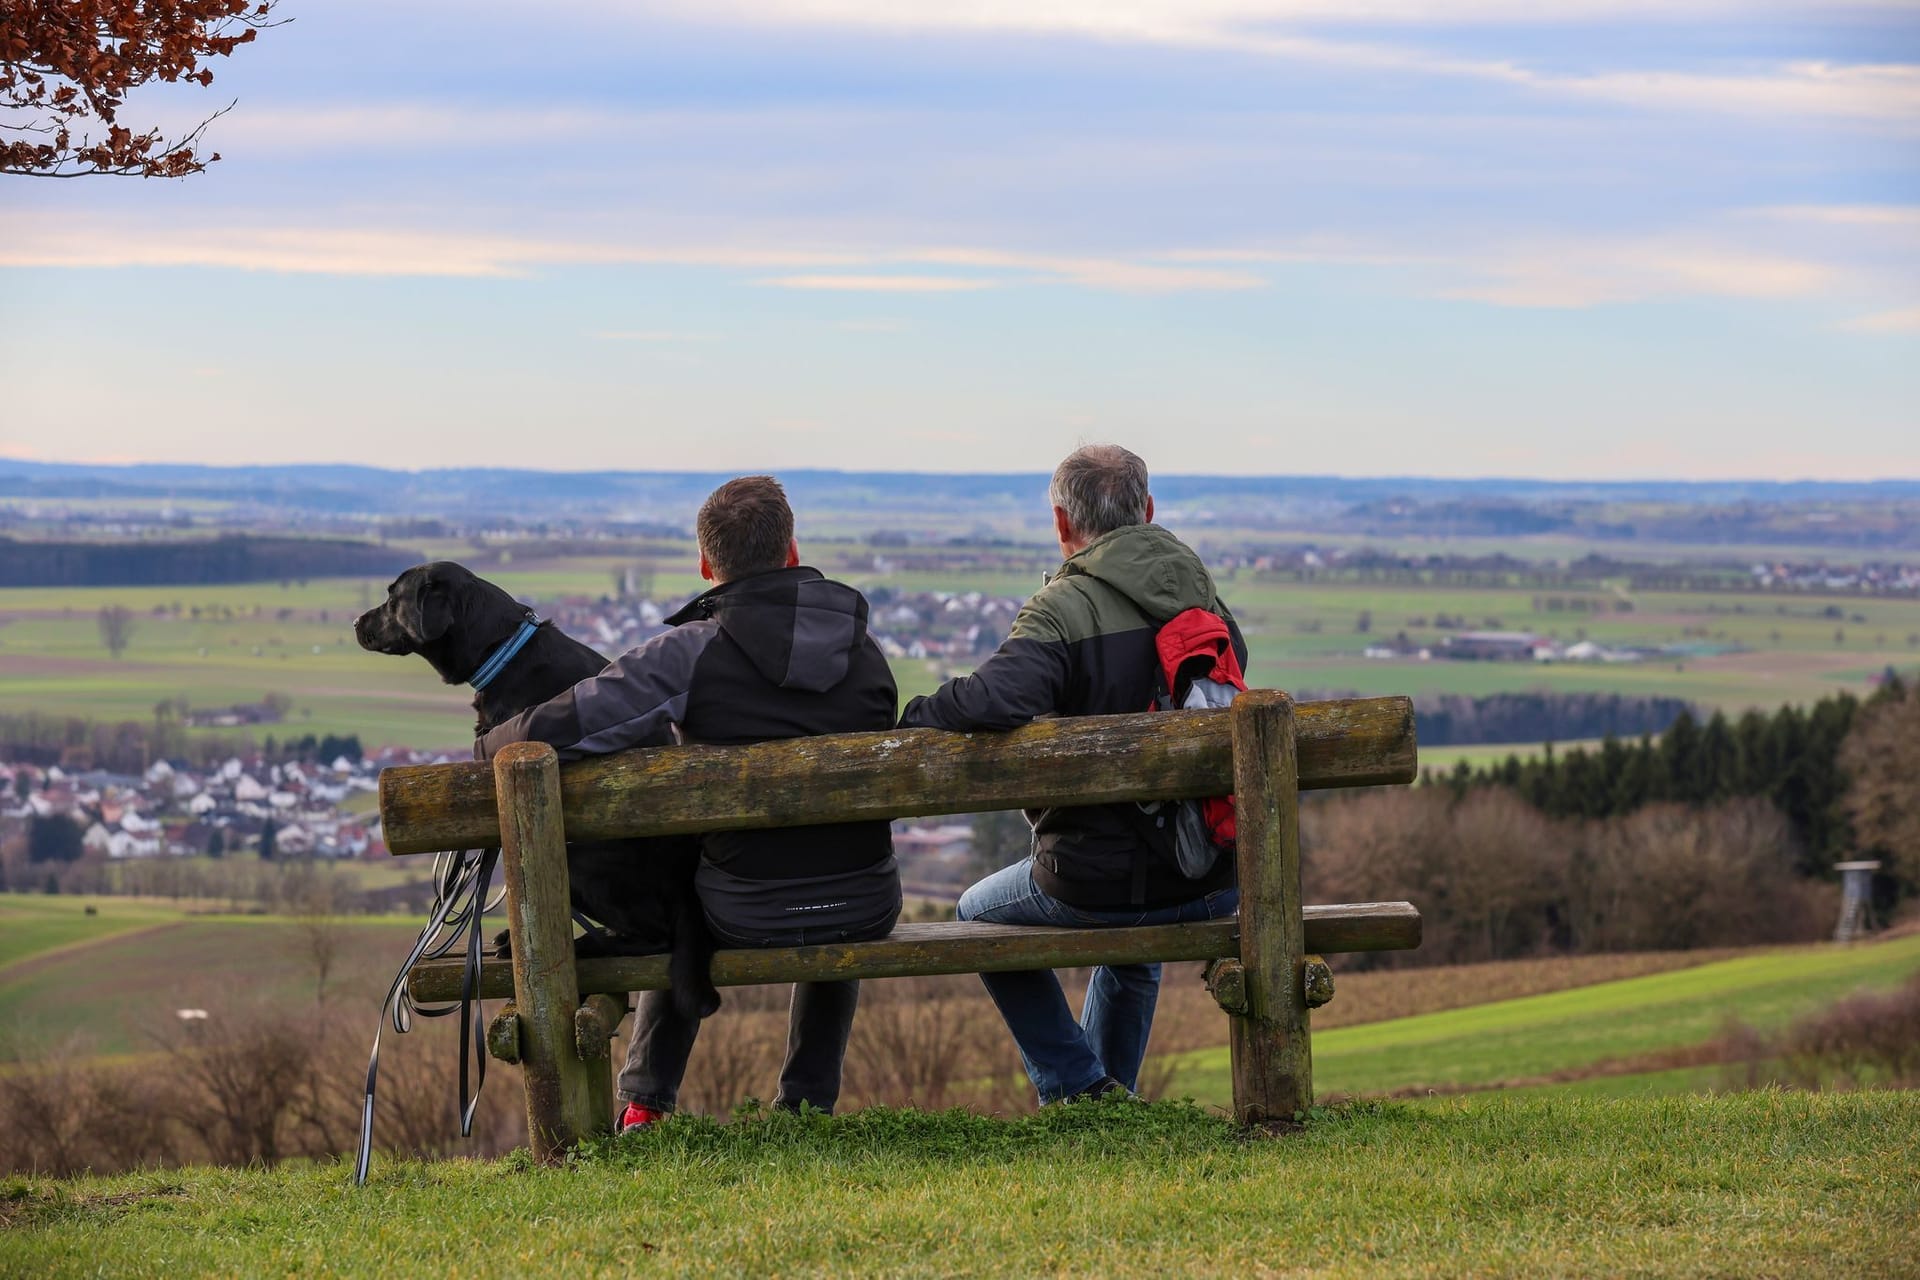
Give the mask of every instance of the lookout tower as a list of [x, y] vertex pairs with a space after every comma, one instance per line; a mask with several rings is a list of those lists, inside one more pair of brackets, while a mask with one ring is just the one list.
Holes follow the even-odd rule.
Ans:
[[1833, 941], [1844, 943], [1852, 941], [1872, 928], [1871, 911], [1872, 883], [1873, 875], [1882, 865], [1879, 860], [1837, 862], [1834, 869], [1842, 874], [1843, 899], [1839, 918]]

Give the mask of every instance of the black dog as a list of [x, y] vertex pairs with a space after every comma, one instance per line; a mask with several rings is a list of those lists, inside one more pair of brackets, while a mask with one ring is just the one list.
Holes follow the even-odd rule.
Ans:
[[[677, 1007], [688, 1017], [705, 1017], [719, 1007], [719, 998], [709, 976], [714, 944], [692, 885], [699, 850], [695, 841], [660, 840], [568, 844], [572, 908], [607, 929], [607, 936], [576, 939], [577, 956], [671, 952], [671, 985]], [[356, 640], [364, 649], [393, 655], [420, 654], [448, 684], [469, 683], [502, 652], [532, 614], [502, 589], [453, 562], [434, 562], [407, 569], [391, 584], [386, 602], [362, 614], [355, 623]], [[526, 642], [475, 694], [477, 735], [602, 671], [606, 658], [543, 621]], [[505, 950], [504, 932], [495, 945]]]

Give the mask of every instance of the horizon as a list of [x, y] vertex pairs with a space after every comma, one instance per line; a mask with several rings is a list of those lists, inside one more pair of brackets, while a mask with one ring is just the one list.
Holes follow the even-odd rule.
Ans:
[[[621, 467], [579, 468], [513, 464], [401, 466], [347, 460], [265, 461], [211, 461], [139, 459], [105, 461], [22, 457], [0, 453], [0, 474], [11, 464], [32, 468], [102, 471], [152, 469], [239, 471], [364, 470], [394, 475], [525, 473], [558, 477], [702, 477], [769, 474], [975, 478], [1048, 479], [1052, 469], [879, 468], [806, 465], [736, 469], [705, 467]], [[1699, 478], [1672, 476], [1591, 476], [1576, 479], [1524, 474], [1442, 474], [1403, 472], [1234, 472], [1166, 469], [1149, 465], [1150, 476], [1188, 480], [1329, 482], [1366, 484], [1429, 483], [1452, 485], [1536, 485], [1560, 488], [1674, 486], [1694, 488], [1729, 487], [1889, 487], [1920, 486], [1920, 474], [1861, 477], [1802, 477], [1780, 478], [1733, 474]]]

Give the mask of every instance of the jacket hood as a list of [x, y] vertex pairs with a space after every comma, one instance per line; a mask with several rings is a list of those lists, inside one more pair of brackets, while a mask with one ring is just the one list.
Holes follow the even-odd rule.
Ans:
[[1084, 575], [1098, 579], [1125, 596], [1156, 624], [1163, 624], [1189, 608], [1213, 609], [1217, 599], [1213, 580], [1198, 555], [1166, 529], [1154, 524], [1126, 526], [1103, 535], [1066, 560], [1057, 576]]
[[724, 583], [698, 597], [666, 620], [671, 626], [709, 617], [747, 656], [761, 676], [780, 687], [825, 693], [846, 679], [855, 650], [866, 640], [868, 607], [866, 599], [854, 588], [825, 578], [818, 570], [806, 566], [766, 572]]

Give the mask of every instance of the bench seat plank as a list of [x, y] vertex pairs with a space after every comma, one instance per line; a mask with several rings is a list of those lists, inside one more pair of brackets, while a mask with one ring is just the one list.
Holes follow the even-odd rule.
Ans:
[[[870, 942], [717, 952], [711, 970], [717, 986], [1075, 967], [1102, 964], [1197, 960], [1239, 956], [1238, 921], [1226, 920], [1144, 927], [1076, 929], [949, 922], [898, 925], [888, 938]], [[1409, 949], [1419, 946], [1422, 919], [1411, 903], [1394, 902], [1305, 906], [1306, 951], [1322, 953]], [[577, 966], [581, 994], [663, 989], [669, 986], [667, 955], [579, 960]], [[419, 963], [408, 973], [409, 992], [420, 1003], [440, 1003], [458, 999], [464, 961], [450, 959]], [[482, 963], [479, 998], [498, 999], [513, 995], [511, 964], [503, 959]]]

